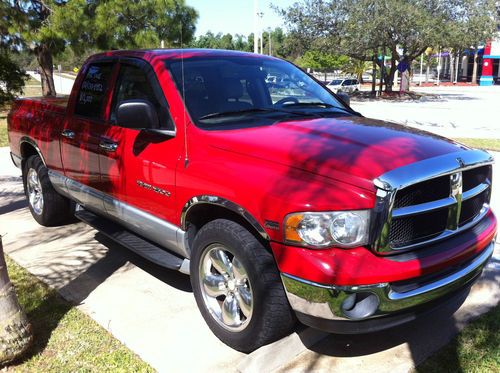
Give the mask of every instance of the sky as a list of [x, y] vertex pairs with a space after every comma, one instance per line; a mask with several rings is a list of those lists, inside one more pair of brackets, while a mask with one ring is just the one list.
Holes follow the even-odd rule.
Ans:
[[[254, 0], [186, 0], [187, 5], [194, 7], [198, 11], [199, 15], [196, 30], [196, 36], [204, 34], [209, 30], [216, 34], [217, 32], [247, 35], [253, 32], [254, 25], [253, 21], [254, 7]], [[283, 27], [283, 23], [281, 19], [270, 6], [272, 4], [282, 8], [287, 8], [298, 0], [258, 0], [259, 4], [260, 12], [264, 13], [262, 19], [262, 23], [263, 29], [279, 27]]]

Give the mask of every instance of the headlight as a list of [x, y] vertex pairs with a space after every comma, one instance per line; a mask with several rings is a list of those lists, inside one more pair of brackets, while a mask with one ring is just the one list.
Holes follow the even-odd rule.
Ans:
[[369, 234], [369, 224], [370, 210], [357, 210], [359, 211], [319, 212], [313, 212], [295, 213], [287, 215], [284, 222], [285, 232], [285, 241], [291, 243], [321, 248], [331, 246], [350, 247], [368, 244]]

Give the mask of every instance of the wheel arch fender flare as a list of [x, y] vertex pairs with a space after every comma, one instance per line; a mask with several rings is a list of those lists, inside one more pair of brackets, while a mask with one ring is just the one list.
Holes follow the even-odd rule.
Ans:
[[235, 203], [227, 199], [218, 196], [210, 195], [200, 195], [191, 198], [184, 206], [181, 213], [181, 229], [186, 231], [188, 227], [188, 218], [189, 212], [194, 206], [205, 205], [214, 205], [228, 210], [240, 216], [248, 222], [258, 233], [261, 237], [267, 241], [269, 241], [270, 237], [264, 228], [246, 209]]
[[44, 165], [46, 166], [46, 163], [43, 155], [35, 140], [28, 136], [22, 136], [20, 140], [20, 154], [24, 161], [26, 157], [22, 154], [25, 153], [23, 150], [27, 145], [32, 147], [35, 151], [40, 157]]

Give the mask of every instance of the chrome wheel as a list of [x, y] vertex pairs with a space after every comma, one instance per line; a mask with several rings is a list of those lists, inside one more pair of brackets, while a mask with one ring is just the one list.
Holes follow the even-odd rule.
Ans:
[[200, 262], [199, 275], [201, 291], [205, 305], [216, 322], [224, 328], [230, 331], [241, 331], [247, 326], [252, 316], [253, 308], [253, 297], [251, 285], [247, 273], [240, 260], [229, 250], [225, 247], [219, 244], [213, 244], [206, 249]]
[[41, 215], [43, 211], [44, 203], [41, 184], [37, 173], [35, 169], [30, 168], [27, 174], [27, 185], [28, 197], [30, 205], [35, 214]]

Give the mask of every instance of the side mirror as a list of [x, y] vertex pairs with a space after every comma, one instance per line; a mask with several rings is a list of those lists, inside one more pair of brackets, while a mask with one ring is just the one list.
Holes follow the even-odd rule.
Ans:
[[116, 113], [117, 123], [120, 126], [133, 129], [157, 129], [159, 126], [159, 120], [157, 112], [153, 105], [149, 101], [140, 99], [135, 99], [133, 100], [128, 100], [122, 101], [119, 105]]
[[340, 91], [337, 93], [337, 97], [341, 99], [341, 101], [347, 105], [348, 106], [350, 106], [350, 99], [349, 95], [346, 92]]

